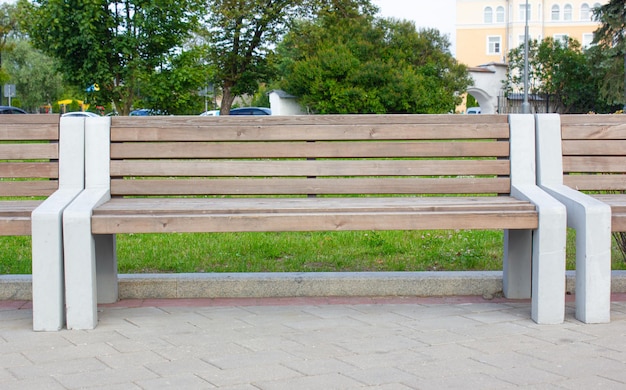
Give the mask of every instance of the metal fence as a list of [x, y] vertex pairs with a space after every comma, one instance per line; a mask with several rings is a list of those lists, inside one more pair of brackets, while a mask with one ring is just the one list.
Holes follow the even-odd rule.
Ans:
[[[498, 97], [498, 113], [502, 114], [517, 113], [522, 113], [522, 106], [525, 94], [517, 92], [510, 93], [512, 92], [501, 91]], [[531, 113], [556, 113], [559, 106], [556, 96], [548, 94], [529, 94], [528, 99], [531, 109]]]

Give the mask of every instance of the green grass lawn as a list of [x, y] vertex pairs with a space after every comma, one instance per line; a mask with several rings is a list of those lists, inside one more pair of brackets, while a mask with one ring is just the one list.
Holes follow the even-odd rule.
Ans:
[[[118, 264], [120, 273], [249, 272], [319, 272], [342, 271], [405, 271], [460, 270], [502, 270], [502, 231], [456, 231], [396, 231], [252, 233], [151, 234], [130, 234], [118, 235]], [[30, 237], [0, 237], [2, 252], [0, 256], [0, 274], [31, 274]], [[574, 233], [569, 231], [567, 269], [575, 269]], [[626, 269], [626, 263], [614, 244], [613, 259], [613, 269]]]

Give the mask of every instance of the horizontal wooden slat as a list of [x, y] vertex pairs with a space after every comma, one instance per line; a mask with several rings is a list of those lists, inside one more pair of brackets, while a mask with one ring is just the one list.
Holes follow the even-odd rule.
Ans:
[[390, 213], [306, 213], [289, 215], [281, 214], [234, 215], [230, 214], [218, 215], [179, 215], [157, 216], [143, 215], [114, 217], [93, 215], [92, 220], [92, 233], [97, 234], [130, 233], [202, 232], [323, 231], [374, 230], [476, 229], [537, 229], [538, 221], [536, 212], [494, 211], [492, 212], [412, 212]]
[[58, 143], [39, 143], [17, 144], [10, 143], [12, 144], [0, 144], [0, 160], [17, 160], [50, 159], [58, 159]]
[[16, 197], [19, 196], [48, 196], [58, 189], [58, 181], [54, 180], [40, 180], [38, 181], [0, 181], [0, 196]]
[[57, 114], [53, 114], [49, 115], [19, 115], [3, 116], [0, 123], [0, 127], [8, 126], [13, 125], [30, 125], [38, 127], [42, 127], [47, 124], [50, 125], [58, 125], [60, 121], [60, 116]]
[[402, 176], [425, 175], [429, 176], [446, 175], [507, 175], [509, 171], [509, 160], [430, 160], [419, 161], [395, 160], [388, 160], [340, 161], [327, 160], [307, 161], [291, 161], [232, 161], [226, 162], [220, 161], [212, 162], [156, 161], [152, 162], [130, 161], [111, 161], [110, 173], [112, 177], [119, 176], [214, 176], [218, 177], [237, 176], [260, 176], [264, 177], [273, 176]]
[[26, 217], [4, 218], [0, 217], [0, 236], [22, 236], [31, 235], [31, 221], [30, 217]]
[[622, 114], [587, 114], [583, 115], [579, 114], [566, 114], [564, 115], [560, 115], [560, 118], [562, 126], [580, 125], [607, 124], [621, 124], [626, 123], [626, 117]]
[[563, 155], [570, 156], [621, 156], [626, 155], [626, 141], [612, 140], [607, 142], [606, 140], [576, 140], [572, 141], [563, 141], [562, 145], [563, 149]]
[[21, 141], [25, 140], [29, 141], [46, 140], [51, 141], [58, 140], [59, 138], [58, 124], [33, 125], [11, 124], [0, 124], [0, 141]]
[[521, 211], [535, 211], [535, 206], [529, 202], [506, 196], [468, 196], [464, 197], [329, 197], [307, 198], [182, 198], [172, 202], [170, 198], [114, 198], [94, 210], [96, 215], [147, 214], [186, 214], [191, 213], [210, 214], [241, 213], [298, 213], [322, 211], [347, 212], [358, 211], [362, 212], [443, 211], [465, 211], [469, 210], [478, 211], [500, 211], [504, 210]]
[[164, 142], [160, 143], [142, 142], [115, 143], [111, 145], [111, 157], [115, 159], [132, 158], [305, 158], [342, 158], [402, 157], [507, 157], [509, 153], [509, 142], [503, 142], [323, 142], [303, 142], [271, 142], [249, 143], [236, 142], [230, 143], [206, 142]]
[[58, 163], [52, 162], [34, 162], [30, 163], [22, 162], [10, 162], [6, 163], [0, 162], [0, 177], [5, 178], [58, 178]]
[[[263, 122], [235, 120], [231, 122], [232, 118], [222, 117], [209, 120], [205, 118], [198, 118], [186, 124], [180, 123], [183, 119], [154, 118], [149, 121], [121, 120], [113, 119], [111, 135], [112, 142], [123, 141], [273, 141], [296, 140], [304, 141], [343, 140], [412, 140], [445, 139], [493, 139], [510, 137], [507, 123], [501, 120], [477, 122], [471, 119], [465, 122], [456, 119], [453, 123], [435, 117], [429, 122], [421, 122], [418, 116], [408, 116], [407, 120], [394, 123], [399, 117], [387, 116], [389, 123], [375, 116], [369, 118], [377, 121], [367, 122], [360, 116], [354, 117], [352, 122], [347, 118], [340, 116], [330, 119], [326, 116], [305, 116], [295, 122], [290, 120], [273, 118], [263, 118]], [[126, 122], [126, 126], [119, 125]]]
[[626, 190], [626, 175], [601, 175], [595, 174], [591, 175], [577, 174], [575, 175], [564, 175], [563, 180], [564, 184], [574, 189], [582, 191], [592, 191], [596, 190], [601, 191], [619, 191]]
[[92, 231], [97, 234], [141, 232], [209, 232], [244, 231], [381, 230], [446, 229], [532, 229], [537, 227], [537, 212], [532, 204], [507, 197], [487, 198], [449, 198], [445, 199], [421, 198], [338, 198], [330, 199], [318, 198], [284, 199], [270, 198], [261, 200], [255, 199], [216, 199], [211, 202], [207, 199], [180, 199], [173, 203], [170, 199], [115, 199], [95, 210], [92, 222]]
[[510, 193], [510, 178], [457, 178], [383, 179], [379, 178], [363, 179], [277, 179], [273, 179], [255, 179], [179, 180], [129, 180], [115, 179], [111, 181], [111, 191], [113, 195], [175, 195], [179, 194], [194, 195], [236, 195], [255, 194], [259, 195], [320, 194], [463, 194], [504, 193]]
[[494, 125], [476, 128], [469, 128], [462, 127], [454, 128], [444, 125], [430, 125], [422, 130], [414, 125], [400, 125], [392, 127], [380, 125], [376, 127], [368, 126], [345, 126], [341, 128], [333, 127], [305, 126], [296, 129], [283, 127], [260, 127], [230, 128], [226, 127], [208, 128], [111, 128], [111, 135], [112, 141], [135, 141], [139, 140], [152, 141], [273, 141], [296, 140], [304, 141], [377, 140], [422, 140], [445, 139], [483, 139], [508, 138], [508, 127]]
[[563, 159], [563, 168], [564, 172], [590, 172], [613, 173], [620, 173], [626, 171], [626, 157], [621, 157], [611, 156], [607, 157], [601, 156], [589, 156], [577, 157], [565, 156]]
[[31, 214], [34, 209], [41, 204], [41, 201], [25, 200], [0, 200], [0, 236], [11, 235], [31, 235]]
[[236, 125], [251, 126], [270, 124], [275, 125], [288, 126], [313, 125], [317, 126], [326, 125], [378, 125], [421, 124], [440, 124], [444, 123], [450, 126], [463, 125], [507, 125], [508, 119], [506, 115], [483, 115], [477, 116], [449, 115], [416, 115], [412, 114], [368, 115], [359, 114], [347, 115], [309, 115], [287, 116], [245, 116], [230, 116], [208, 117], [192, 116], [160, 117], [156, 116], [148, 117], [127, 117], [119, 116], [111, 118], [112, 127], [139, 128], [146, 128], [165, 127], [169, 128], [203, 126], [232, 126]]

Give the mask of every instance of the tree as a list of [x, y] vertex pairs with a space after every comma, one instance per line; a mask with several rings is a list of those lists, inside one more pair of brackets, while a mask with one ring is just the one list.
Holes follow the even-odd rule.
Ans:
[[[567, 42], [546, 38], [540, 42], [533, 40], [529, 42], [529, 94], [543, 96], [550, 101], [556, 112], [565, 113], [583, 113], [596, 110], [599, 100], [594, 80], [594, 74], [579, 42], [569, 37]], [[509, 53], [509, 66], [507, 80], [507, 90], [510, 92], [522, 89], [524, 69], [524, 47], [520, 45]]]
[[197, 114], [204, 109], [204, 101], [198, 95], [198, 86], [206, 86], [207, 75], [202, 60], [202, 53], [197, 49], [191, 49], [176, 55], [167, 61], [168, 65], [160, 68], [154, 73], [141, 80], [142, 95], [146, 97], [139, 101], [145, 106], [153, 108], [167, 114], [173, 114], [184, 115]]
[[610, 0], [608, 3], [594, 10], [594, 17], [602, 24], [594, 33], [594, 42], [603, 50], [606, 56], [603, 67], [607, 70], [605, 80], [602, 86], [602, 93], [608, 100], [622, 103], [626, 112], [626, 8], [623, 0]]
[[25, 0], [18, 0], [26, 12], [22, 21], [36, 48], [60, 61], [62, 71], [69, 81], [84, 88], [97, 84], [99, 88], [96, 98], [103, 102], [113, 101], [119, 113], [123, 115], [127, 114], [133, 105], [139, 79], [155, 72], [166, 60], [168, 55], [180, 47], [190, 34], [199, 5], [195, 0], [153, 0], [149, 1], [135, 0], [34, 0], [32, 5]]
[[[10, 38], [15, 35], [18, 26], [17, 19], [15, 16], [15, 11], [16, 7], [12, 4], [4, 3], [0, 5], [0, 85], [4, 84], [9, 78], [8, 74], [5, 71], [3, 65], [3, 57], [7, 52], [13, 48], [13, 44]], [[0, 102], [1, 104], [1, 97]]]
[[228, 114], [236, 96], [246, 94], [253, 94], [257, 89], [260, 82], [268, 79], [270, 69], [267, 65], [267, 54], [270, 50], [270, 46], [280, 37], [290, 20], [297, 17], [306, 0], [216, 0], [208, 3], [208, 17], [206, 21], [206, 30], [203, 34], [207, 42], [208, 60], [217, 70], [213, 81], [223, 92], [221, 114]]
[[443, 113], [452, 112], [461, 100], [460, 96], [472, 82], [465, 67], [457, 63], [449, 51], [450, 42], [436, 30], [423, 30], [417, 31], [413, 22], [378, 18], [371, 14], [358, 12], [346, 13], [329, 12], [321, 15], [316, 21], [305, 21], [296, 26], [279, 45], [278, 51], [279, 55], [278, 68], [282, 77], [280, 84], [283, 89], [300, 98], [302, 104], [319, 113]]
[[58, 65], [55, 60], [34, 49], [27, 40], [20, 40], [11, 42], [14, 49], [5, 56], [5, 66], [10, 78], [16, 85], [16, 89], [19, 94], [19, 98], [21, 107], [31, 112], [35, 112], [39, 106], [45, 103], [51, 104], [55, 101], [59, 99], [63, 90], [63, 80], [61, 75], [57, 71]]

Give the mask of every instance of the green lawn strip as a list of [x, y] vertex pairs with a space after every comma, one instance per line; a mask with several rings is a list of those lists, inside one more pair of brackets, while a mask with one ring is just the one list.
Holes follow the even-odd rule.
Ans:
[[[384, 231], [245, 233], [125, 234], [117, 236], [119, 273], [256, 272], [410, 271], [502, 270], [502, 255], [503, 233], [499, 231], [438, 230], [434, 231]], [[31, 260], [30, 237], [1, 237], [0, 274], [31, 274]], [[575, 234], [570, 230], [568, 237], [567, 258], [567, 269], [575, 269]], [[614, 244], [612, 269], [626, 269], [623, 257]]]

